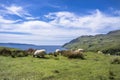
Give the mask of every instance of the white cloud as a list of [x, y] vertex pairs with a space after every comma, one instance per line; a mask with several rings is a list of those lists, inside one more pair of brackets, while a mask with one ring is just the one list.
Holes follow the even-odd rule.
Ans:
[[39, 19], [39, 17], [26, 17], [27, 20], [35, 20]]
[[3, 15], [9, 15], [7, 14], [11, 15], [15, 15], [25, 19], [30, 20], [38, 19], [40, 17], [33, 17], [28, 11], [23, 8], [24, 7], [18, 6], [13, 4], [13, 5], [8, 6], [2, 5], [0, 6], [4, 9], [0, 10], [0, 14]]
[[116, 29], [120, 28], [120, 26], [117, 24], [120, 24], [120, 16], [114, 17], [116, 16], [109, 16], [106, 14], [105, 14], [98, 10], [94, 11], [92, 11], [94, 12], [88, 15], [80, 16], [79, 16], [69, 12], [61, 12], [51, 13], [48, 15], [45, 16], [51, 19], [55, 19], [49, 22], [49, 23], [56, 26], [63, 26], [71, 28], [87, 29], [88, 29], [94, 32], [105, 28], [105, 27], [109, 27], [116, 28]]
[[27, 16], [31, 16], [27, 11], [23, 10], [23, 8], [19, 6], [11, 5], [13, 6], [4, 7], [7, 9], [8, 13], [13, 14], [15, 14], [21, 17]]
[[[56, 45], [61, 44], [61, 45], [79, 36], [84, 35], [88, 35], [106, 32], [117, 29], [120, 29], [120, 16], [116, 16], [108, 15], [104, 13], [103, 14], [100, 10], [96, 10], [91, 13], [87, 14], [83, 16], [78, 15], [74, 13], [68, 12], [58, 12], [50, 13], [47, 15], [45, 15], [46, 19], [50, 19], [50, 21], [35, 20], [33, 19], [25, 21], [19, 23], [18, 24], [16, 19], [16, 21], [5, 19], [5, 18], [1, 16], [0, 19], [0, 31], [5, 32], [16, 32], [31, 33], [27, 35], [13, 34], [8, 34], [4, 33], [0, 34], [0, 37], [2, 37], [2, 39], [0, 39], [0, 42], [13, 42], [26, 43], [30, 43], [40, 45]], [[11, 10], [11, 8], [8, 9], [8, 11], [13, 11], [14, 13], [14, 14], [22, 16], [27, 15], [27, 12], [26, 14], [22, 14], [18, 12], [23, 10], [21, 9], [23, 8], [15, 8], [13, 7], [14, 10]]]

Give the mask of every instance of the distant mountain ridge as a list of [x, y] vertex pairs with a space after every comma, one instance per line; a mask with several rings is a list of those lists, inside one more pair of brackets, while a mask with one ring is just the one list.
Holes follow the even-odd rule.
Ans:
[[[19, 43], [0, 43], [0, 45], [32, 45], [33, 47], [33, 44], [29, 44]], [[34, 44], [34, 46], [35, 46], [35, 45]]]
[[37, 45], [29, 44], [17, 43], [0, 43], [0, 46], [5, 47], [18, 48], [20, 49], [22, 46], [27, 46], [32, 47], [30, 46], [35, 46]]
[[91, 35], [81, 36], [75, 39], [74, 39], [71, 41], [63, 45], [63, 47], [70, 49], [76, 49], [81, 48], [85, 49], [89, 51], [95, 51], [108, 49], [112, 49], [113, 47], [113, 49], [118, 48], [120, 49], [120, 30], [117, 30], [113, 31], [108, 32], [110, 33], [104, 34], [100, 34], [93, 36]]
[[37, 49], [44, 49], [48, 52], [52, 52], [56, 50], [57, 49], [63, 50], [65, 49], [58, 45], [40, 45], [28, 44], [14, 43], [0, 43], [0, 47], [6, 47], [11, 48], [15, 48], [23, 50], [26, 50], [30, 48]]

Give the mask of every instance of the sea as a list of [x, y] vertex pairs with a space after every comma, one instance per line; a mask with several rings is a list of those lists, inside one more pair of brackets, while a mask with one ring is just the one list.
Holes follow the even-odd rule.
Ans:
[[29, 47], [26, 47], [22, 46], [24, 47], [19, 47], [19, 49], [23, 49], [22, 50], [30, 48], [37, 49], [45, 49], [47, 53], [54, 52], [55, 52], [56, 49], [64, 50], [66, 49], [60, 46], [57, 46], [53, 45], [55, 46], [48, 45], [46, 46], [37, 46], [31, 47], [27, 46]]
[[67, 50], [61, 46], [57, 45], [39, 45], [41, 46], [34, 45], [30, 45], [18, 44], [20, 45], [16, 44], [3, 44], [5, 45], [1, 44], [0, 45], [0, 46], [5, 47], [15, 48], [23, 50], [26, 50], [30, 48], [37, 49], [45, 49], [47, 53], [54, 52], [55, 52], [56, 49], [65, 50]]

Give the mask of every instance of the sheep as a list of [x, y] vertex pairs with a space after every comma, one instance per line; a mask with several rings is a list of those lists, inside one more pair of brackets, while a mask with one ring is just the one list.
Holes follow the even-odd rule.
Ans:
[[55, 52], [58, 53], [60, 52], [60, 49], [56, 49]]
[[84, 51], [84, 49], [78, 49], [73, 52], [75, 53], [83, 53]]
[[61, 53], [60, 49], [56, 49], [54, 53], [54, 56], [57, 57], [57, 55], [61, 55]]
[[42, 50], [36, 50], [33, 55], [33, 57], [39, 57], [44, 58], [45, 54], [46, 54], [46, 50], [44, 49], [40, 49]]
[[96, 52], [99, 54], [100, 54], [104, 53], [101, 51]]

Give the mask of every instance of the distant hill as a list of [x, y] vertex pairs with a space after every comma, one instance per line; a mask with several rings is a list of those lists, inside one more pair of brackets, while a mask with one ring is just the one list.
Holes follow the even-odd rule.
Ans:
[[27, 49], [32, 47], [36, 47], [36, 45], [29, 44], [25, 44], [15, 43], [0, 43], [0, 46], [3, 47], [8, 47], [13, 48], [24, 49], [22, 50]]
[[93, 36], [92, 35], [86, 36], [82, 36], [75, 39], [63, 45], [63, 47], [70, 49], [73, 49], [82, 48], [89, 51], [96, 51], [100, 50], [113, 49], [120, 49], [120, 30], [114, 30], [116, 31], [112, 31], [106, 34], [100, 34]]
[[36, 49], [44, 49], [48, 52], [53, 52], [57, 49], [63, 50], [65, 49], [58, 45], [42, 45], [38, 46], [40, 45], [27, 44], [13, 43], [0, 43], [0, 47], [4, 47], [15, 48], [19, 49], [24, 50], [31, 48]]

